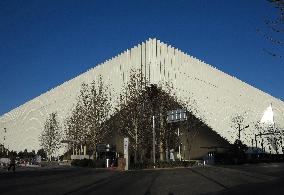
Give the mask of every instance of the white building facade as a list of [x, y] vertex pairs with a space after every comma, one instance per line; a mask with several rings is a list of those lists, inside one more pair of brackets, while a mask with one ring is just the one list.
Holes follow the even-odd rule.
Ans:
[[[243, 114], [245, 117], [244, 125], [249, 125], [249, 128], [241, 132], [241, 140], [250, 147], [251, 141], [258, 133], [254, 126], [256, 122], [261, 120], [264, 111], [271, 103], [273, 108], [274, 122], [284, 127], [284, 102], [241, 81], [223, 72], [156, 39], [150, 39], [143, 43], [138, 45], [98, 65], [84, 73], [41, 95], [14, 109], [0, 117], [0, 143], [4, 142], [5, 147], [11, 150], [20, 151], [26, 148], [30, 151], [40, 149], [39, 137], [45, 122], [50, 113], [57, 112], [61, 125], [70, 114], [76, 103], [82, 82], [89, 83], [97, 79], [101, 75], [104, 83], [110, 86], [111, 92], [113, 109], [119, 105], [119, 96], [124, 84], [128, 82], [131, 69], [141, 71], [143, 78], [147, 80], [150, 84], [156, 84], [166, 90], [165, 82], [169, 82], [172, 86], [172, 90], [180, 101], [186, 104], [188, 110], [197, 110], [196, 115], [200, 118], [218, 134], [232, 144], [237, 138], [239, 133], [232, 126], [231, 118], [238, 114]], [[3, 131], [6, 127], [6, 133]]]

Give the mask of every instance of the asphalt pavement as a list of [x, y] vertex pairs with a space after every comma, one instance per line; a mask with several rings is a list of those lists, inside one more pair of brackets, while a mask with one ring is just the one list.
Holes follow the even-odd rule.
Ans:
[[284, 181], [283, 177], [284, 169], [284, 164], [274, 164], [241, 165], [237, 166], [204, 166], [188, 168], [160, 169], [139, 170], [122, 172], [113, 170], [68, 167], [50, 168], [18, 168], [15, 174], [2, 169], [0, 172], [0, 194], [81, 194], [112, 195], [116, 194], [127, 195], [170, 195], [193, 194], [274, 194], [284, 194]]

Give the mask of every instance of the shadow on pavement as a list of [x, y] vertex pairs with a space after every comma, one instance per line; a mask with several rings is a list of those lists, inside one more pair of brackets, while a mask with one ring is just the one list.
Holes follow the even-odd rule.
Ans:
[[227, 189], [220, 191], [217, 193], [215, 194], [219, 195], [228, 194], [232, 195], [247, 194], [270, 194], [268, 195], [277, 194], [284, 194], [284, 177], [282, 177], [280, 178], [271, 180], [266, 182], [256, 183], [244, 184]]

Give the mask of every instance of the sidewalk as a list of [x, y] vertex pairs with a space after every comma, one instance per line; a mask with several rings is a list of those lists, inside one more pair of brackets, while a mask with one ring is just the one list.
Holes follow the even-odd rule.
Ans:
[[[68, 168], [72, 168], [69, 166], [60, 165], [54, 166], [46, 166], [32, 165], [29, 165], [25, 166], [17, 166], [15, 170], [17, 171], [15, 172], [28, 171], [45, 170], [49, 169], [53, 169]], [[9, 168], [7, 167], [0, 166], [0, 173], [8, 173], [7, 169]], [[11, 169], [10, 172], [12, 172]]]

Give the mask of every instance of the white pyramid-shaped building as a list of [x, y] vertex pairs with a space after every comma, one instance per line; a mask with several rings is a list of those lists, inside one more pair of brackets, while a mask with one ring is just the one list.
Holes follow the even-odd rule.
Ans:
[[[113, 107], [118, 106], [119, 96], [123, 85], [128, 81], [130, 73], [132, 69], [141, 71], [145, 79], [151, 84], [156, 84], [163, 88], [165, 82], [171, 82], [173, 90], [179, 101], [186, 103], [188, 110], [199, 110], [194, 114], [200, 118], [218, 134], [232, 144], [237, 138], [239, 133], [231, 127], [232, 125], [231, 118], [238, 114], [244, 114], [245, 118], [244, 125], [250, 125], [246, 130], [242, 131], [242, 141], [249, 146], [257, 131], [254, 127], [257, 121], [260, 121], [267, 106], [273, 104], [273, 120], [280, 125], [284, 126], [284, 103], [280, 100], [245, 83], [181, 51], [156, 39], [150, 39], [143, 43], [138, 45], [98, 65], [73, 79], [68, 81], [13, 110], [0, 117], [0, 127], [1, 143], [5, 139], [4, 145], [11, 150], [21, 151], [27, 148], [30, 152], [32, 149], [37, 150], [40, 148], [39, 137], [46, 119], [50, 113], [57, 112], [61, 122], [68, 116], [75, 104], [82, 82], [88, 83], [102, 75], [103, 81], [111, 86], [112, 100]], [[6, 128], [7, 132], [5, 134], [3, 128]]]

